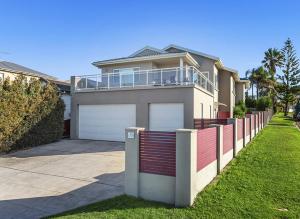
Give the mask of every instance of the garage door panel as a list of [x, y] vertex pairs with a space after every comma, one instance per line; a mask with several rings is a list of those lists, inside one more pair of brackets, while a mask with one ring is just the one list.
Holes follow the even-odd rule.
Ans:
[[157, 131], [173, 131], [180, 128], [184, 128], [184, 104], [182, 103], [165, 103], [160, 104], [150, 104], [149, 114], [150, 124], [149, 126], [150, 130]]
[[125, 128], [132, 126], [136, 126], [136, 106], [133, 104], [116, 104], [112, 105], [79, 105], [79, 138], [84, 139], [104, 140], [119, 141], [125, 141]]

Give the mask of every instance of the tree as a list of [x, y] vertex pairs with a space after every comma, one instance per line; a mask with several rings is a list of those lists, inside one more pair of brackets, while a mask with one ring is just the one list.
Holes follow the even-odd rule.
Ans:
[[252, 69], [246, 71], [246, 79], [247, 77], [250, 82], [251, 86], [249, 87], [251, 87], [252, 97], [251, 97], [253, 100], [254, 96], [254, 86], [256, 82], [254, 79], [255, 69], [256, 68], [252, 68]]
[[296, 55], [296, 52], [293, 45], [292, 41], [288, 38], [288, 39], [285, 43], [283, 48], [282, 51], [284, 57], [282, 73], [281, 75], [278, 75], [279, 83], [278, 89], [280, 94], [279, 97], [283, 103], [284, 105], [284, 111], [285, 117], [288, 113], [288, 110], [289, 104], [294, 103], [296, 100], [296, 96], [298, 84], [300, 83], [300, 77], [299, 60]]
[[278, 67], [282, 67], [283, 65], [284, 57], [281, 51], [280, 51], [275, 48], [269, 48], [265, 53], [264, 59], [262, 62], [263, 66], [268, 70], [270, 75], [271, 75], [271, 79], [275, 81], [276, 69]]
[[280, 51], [275, 48], [269, 48], [265, 53], [264, 59], [263, 59], [262, 63], [269, 73], [272, 86], [270, 90], [269, 89], [271, 98], [272, 99], [273, 111], [276, 112], [276, 105], [277, 101], [276, 97], [277, 93], [275, 88], [276, 86], [276, 82], [275, 77], [277, 68], [279, 67], [279, 68], [283, 66], [284, 57], [281, 51]]
[[18, 76], [11, 82], [8, 77], [4, 81], [0, 80], [0, 152], [21, 149], [27, 147], [31, 147], [52, 142], [62, 137], [63, 129], [64, 104], [59, 95], [57, 86], [49, 82], [33, 79], [28, 82], [24, 76]]
[[268, 71], [267, 73], [263, 67], [264, 66], [261, 66], [256, 69], [255, 68], [254, 75], [252, 77], [256, 84], [257, 90], [257, 100], [259, 97], [261, 92], [262, 93], [264, 90], [264, 88], [269, 89], [270, 89], [272, 83], [270, 79], [269, 78]]

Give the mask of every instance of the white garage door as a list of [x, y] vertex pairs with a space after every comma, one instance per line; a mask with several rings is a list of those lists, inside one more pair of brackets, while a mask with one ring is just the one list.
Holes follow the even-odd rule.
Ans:
[[173, 131], [180, 128], [184, 128], [184, 105], [180, 103], [171, 103], [167, 104], [150, 104], [149, 114], [150, 124], [149, 126], [150, 130], [157, 131]]
[[136, 108], [135, 104], [115, 104], [111, 105], [79, 105], [79, 138], [82, 139], [104, 140], [115, 141], [125, 141], [125, 128], [130, 127], [136, 126]]

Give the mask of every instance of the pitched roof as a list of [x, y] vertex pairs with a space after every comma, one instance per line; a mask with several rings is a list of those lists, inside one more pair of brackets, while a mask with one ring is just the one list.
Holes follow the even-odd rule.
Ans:
[[198, 55], [211, 59], [216, 61], [220, 61], [220, 58], [215, 56], [204, 53], [194, 50], [179, 46], [174, 44], [171, 44], [166, 47], [162, 49], [165, 51], [167, 51], [171, 49], [171, 48], [175, 48], [180, 50], [192, 53]]
[[24, 74], [29, 75], [35, 76], [50, 80], [56, 80], [58, 79], [54, 77], [38, 71], [31, 69], [21, 65], [10, 62], [4, 61], [0, 61], [0, 70], [16, 73]]
[[92, 64], [96, 66], [108, 64], [111, 64], [115, 62], [119, 62], [126, 61], [126, 62], [130, 61], [130, 59], [142, 58], [143, 57], [148, 58], [154, 56], [158, 56], [170, 54], [177, 54], [188, 53], [207, 58], [216, 61], [219, 68], [233, 73], [238, 75], [238, 71], [234, 69], [224, 66], [220, 58], [215, 56], [204, 53], [194, 50], [179, 46], [174, 44], [170, 44], [170, 45], [162, 49], [158, 49], [154, 47], [148, 46], [146, 46], [143, 48], [126, 57], [124, 57], [93, 62]]
[[145, 47], [135, 52], [129, 56], [127, 57], [137, 57], [148, 56], [162, 54], [167, 53], [166, 51], [158, 49], [153, 47], [147, 46], [145, 46]]

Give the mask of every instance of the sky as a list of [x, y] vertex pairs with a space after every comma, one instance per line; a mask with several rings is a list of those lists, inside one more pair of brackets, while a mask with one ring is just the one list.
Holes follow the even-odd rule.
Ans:
[[162, 48], [170, 44], [175, 44], [212, 55], [220, 57], [225, 66], [239, 70], [242, 78], [246, 70], [260, 65], [265, 51], [271, 47], [282, 48], [284, 41], [290, 36], [300, 57], [300, 1], [294, 0], [229, 0], [225, 1], [217, 0], [213, 1], [167, 0], [96, 0], [25, 0], [0, 0], [0, 60], [10, 61], [51, 75], [66, 80], [72, 75], [95, 74], [100, 71], [90, 64], [95, 61], [127, 56], [147, 45]]

